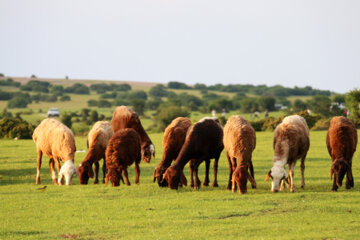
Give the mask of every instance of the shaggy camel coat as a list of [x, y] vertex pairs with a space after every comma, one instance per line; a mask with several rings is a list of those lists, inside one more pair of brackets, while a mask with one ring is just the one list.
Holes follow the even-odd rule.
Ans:
[[342, 186], [342, 181], [346, 173], [346, 188], [349, 189], [354, 186], [354, 182], [352, 172], [352, 159], [354, 154], [356, 150], [357, 142], [357, 131], [353, 123], [348, 119], [344, 117], [333, 117], [330, 122], [330, 126], [327, 135], [326, 142], [329, 153], [332, 159], [331, 176], [335, 175], [333, 184], [332, 191], [337, 191], [338, 187]]
[[[164, 151], [163, 155], [162, 160], [157, 166], [154, 171], [154, 177], [153, 182], [157, 179], [159, 186], [165, 187], [169, 184], [164, 180], [164, 182], [162, 176], [166, 170], [171, 164], [171, 162], [175, 160], [179, 153], [185, 141], [186, 135], [188, 130], [191, 125], [191, 119], [184, 117], [178, 117], [171, 122], [169, 126], [165, 129], [162, 144]], [[186, 185], [186, 180], [185, 176], [182, 176], [182, 183]]]
[[78, 168], [80, 181], [81, 184], [87, 184], [89, 177], [92, 178], [94, 177], [94, 173], [92, 169], [92, 164], [96, 165], [95, 166], [95, 175], [94, 184], [98, 183], [99, 162], [103, 157], [104, 161], [103, 168], [103, 173], [104, 177], [103, 181], [104, 183], [106, 171], [105, 153], [108, 142], [114, 133], [112, 128], [109, 122], [105, 121], [97, 121], [94, 125], [88, 134], [87, 139], [88, 152], [85, 158]]
[[[52, 118], [44, 119], [35, 130], [32, 137], [36, 145], [38, 155], [37, 162], [37, 172], [36, 183], [40, 185], [40, 171], [42, 155], [43, 154], [50, 158], [50, 169], [52, 176], [53, 184], [57, 184], [55, 171], [54, 168], [54, 164], [55, 162], [59, 174], [60, 170], [60, 161], [67, 162], [65, 161], [70, 161], [74, 162], [74, 156], [76, 149], [74, 136], [71, 130], [66, 126], [57, 120]], [[70, 164], [69, 167], [74, 168], [76, 173], [76, 168], [72, 166], [74, 164]], [[69, 174], [72, 172], [70, 170]]]
[[155, 156], [155, 148], [152, 142], [143, 127], [139, 118], [138, 114], [128, 107], [126, 106], [119, 106], [114, 111], [111, 124], [114, 131], [115, 132], [121, 129], [127, 128], [131, 128], [135, 130], [139, 134], [141, 141], [141, 145], [143, 160], [148, 163], [149, 163], [151, 159], [151, 155]]
[[[256, 137], [255, 132], [253, 128], [243, 117], [239, 116], [231, 116], [224, 127], [224, 136], [223, 140], [229, 164], [229, 177], [228, 190], [232, 185], [232, 190], [235, 191], [237, 183], [240, 193], [246, 193], [247, 189], [246, 185], [248, 178], [252, 184], [252, 188], [256, 188], [256, 183], [254, 179], [254, 172], [252, 162], [252, 153], [256, 146]], [[247, 171], [249, 167], [251, 174]]]

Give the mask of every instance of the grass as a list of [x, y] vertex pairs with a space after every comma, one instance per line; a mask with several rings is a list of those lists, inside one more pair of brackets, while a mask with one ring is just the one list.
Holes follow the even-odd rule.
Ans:
[[[135, 174], [133, 165], [129, 170], [131, 186], [122, 185], [118, 188], [106, 187], [102, 184], [94, 185], [80, 186], [77, 178], [73, 180], [74, 186], [52, 186], [47, 160], [44, 156], [41, 172], [42, 185], [35, 185], [36, 165], [36, 153], [34, 143], [30, 140], [0, 140], [0, 147], [0, 220], [0, 239], [234, 239], [355, 239], [359, 237], [360, 190], [358, 177], [360, 173], [359, 151], [355, 154], [353, 164], [353, 173], [355, 177], [355, 189], [347, 190], [343, 187], [336, 193], [331, 192], [330, 167], [331, 162], [326, 149], [325, 142], [326, 131], [310, 132], [311, 145], [306, 162], [305, 178], [306, 184], [305, 190], [300, 189], [300, 175], [299, 162], [295, 170], [296, 193], [290, 193], [288, 189], [276, 194], [270, 192], [270, 182], [262, 181], [271, 166], [272, 150], [272, 132], [257, 132], [257, 146], [253, 154], [255, 176], [258, 185], [257, 189], [248, 189], [248, 193], [244, 195], [227, 191], [228, 167], [224, 151], [219, 162], [219, 188], [203, 187], [198, 191], [185, 187], [176, 191], [158, 187], [152, 180], [153, 168], [160, 162], [162, 154], [162, 134], [149, 134], [156, 147], [156, 158], [149, 164], [141, 163], [140, 185], [134, 185]], [[77, 150], [86, 149], [86, 137], [76, 137]], [[76, 153], [75, 163], [79, 164], [85, 157], [85, 153]], [[204, 179], [204, 163], [200, 167], [200, 179]], [[184, 173], [189, 176], [188, 165]], [[46, 190], [36, 190], [46, 185]]]

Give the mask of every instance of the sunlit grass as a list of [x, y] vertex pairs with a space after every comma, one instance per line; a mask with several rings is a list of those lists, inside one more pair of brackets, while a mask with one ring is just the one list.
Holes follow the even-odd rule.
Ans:
[[[153, 168], [160, 162], [163, 150], [161, 146], [162, 134], [149, 134], [156, 147], [156, 158], [149, 164], [141, 163], [140, 185], [134, 184], [135, 175], [133, 166], [129, 167], [130, 186], [122, 185], [118, 188], [106, 187], [102, 184], [92, 185], [92, 178], [88, 186], [79, 186], [79, 180], [75, 178], [73, 186], [52, 186], [48, 164], [48, 158], [44, 157], [41, 172], [42, 185], [35, 185], [36, 165], [36, 157], [35, 144], [30, 140], [0, 140], [0, 239], [177, 239], [353, 239], [357, 239], [360, 233], [359, 223], [360, 205], [359, 179], [360, 169], [360, 150], [355, 153], [353, 164], [353, 172], [355, 179], [355, 188], [347, 191], [343, 185], [336, 194], [331, 191], [330, 169], [331, 161], [325, 146], [325, 131], [310, 132], [311, 145], [306, 161], [305, 179], [306, 183], [305, 190], [300, 189], [300, 171], [298, 163], [295, 169], [295, 179], [296, 193], [290, 193], [288, 189], [275, 195], [269, 191], [271, 183], [262, 181], [272, 164], [272, 132], [257, 132], [257, 146], [253, 154], [253, 159], [257, 189], [248, 188], [248, 193], [244, 195], [227, 191], [228, 166], [224, 151], [219, 162], [219, 188], [203, 187], [198, 191], [185, 187], [175, 191], [163, 188], [152, 182]], [[77, 150], [86, 149], [86, 137], [76, 137]], [[76, 166], [83, 160], [86, 153], [76, 153], [75, 160]], [[200, 179], [204, 180], [204, 163], [200, 167]], [[189, 176], [188, 166], [185, 166], [185, 176]], [[46, 190], [36, 190], [46, 185]]]

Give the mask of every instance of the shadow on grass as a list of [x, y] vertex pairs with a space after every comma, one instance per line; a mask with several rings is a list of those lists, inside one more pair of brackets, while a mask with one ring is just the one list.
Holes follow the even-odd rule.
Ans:
[[44, 234], [46, 232], [38, 231], [6, 231], [8, 232], [3, 232], [3, 235], [8, 236], [20, 236], [24, 237], [34, 235]]
[[[10, 169], [0, 170], [0, 186], [10, 185], [21, 184], [27, 184], [31, 183], [35, 184], [36, 173], [36, 169], [30, 168], [27, 168], [23, 169]], [[52, 184], [52, 181], [50, 175], [50, 170], [45, 168], [46, 169], [42, 169], [41, 174], [41, 184]]]

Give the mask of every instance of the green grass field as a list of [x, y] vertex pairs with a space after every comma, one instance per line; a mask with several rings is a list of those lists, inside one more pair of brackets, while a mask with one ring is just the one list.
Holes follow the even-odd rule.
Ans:
[[[288, 189], [276, 194], [270, 192], [271, 182], [264, 182], [265, 176], [272, 164], [272, 132], [257, 132], [257, 146], [253, 154], [253, 159], [257, 189], [248, 189], [248, 194], [242, 195], [226, 190], [228, 175], [228, 166], [224, 151], [219, 162], [219, 188], [203, 187], [197, 191], [185, 186], [177, 191], [158, 187], [152, 180], [153, 168], [160, 162], [162, 154], [162, 134], [149, 134], [156, 147], [156, 158], [149, 164], [141, 163], [140, 185], [134, 185], [135, 174], [133, 165], [129, 168], [130, 186], [122, 185], [118, 188], [106, 187], [102, 184], [94, 185], [80, 186], [77, 178], [73, 180], [74, 186], [58, 186], [52, 185], [49, 171], [48, 158], [44, 157], [41, 172], [42, 185], [37, 186], [35, 182], [36, 168], [36, 157], [35, 144], [30, 140], [0, 140], [0, 147], [0, 239], [236, 239], [358, 239], [360, 235], [360, 184], [359, 180], [360, 170], [360, 150], [355, 154], [353, 164], [353, 174], [355, 178], [355, 188], [347, 191], [343, 185], [336, 194], [331, 191], [330, 169], [331, 161], [326, 149], [325, 142], [326, 131], [310, 132], [311, 145], [306, 162], [305, 178], [306, 184], [305, 190], [300, 189], [300, 171], [298, 162], [295, 172], [296, 193], [290, 193]], [[77, 150], [86, 149], [85, 137], [76, 137]], [[83, 160], [85, 153], [76, 153], [75, 161], [77, 165]], [[200, 180], [204, 179], [204, 163], [200, 167]], [[185, 175], [189, 177], [189, 168], [185, 166]], [[37, 188], [47, 186], [43, 192]]]

